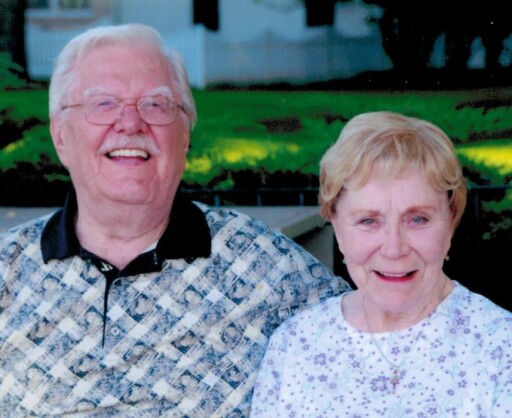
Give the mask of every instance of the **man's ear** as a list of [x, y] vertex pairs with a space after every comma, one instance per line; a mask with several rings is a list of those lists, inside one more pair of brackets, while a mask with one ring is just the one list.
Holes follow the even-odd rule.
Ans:
[[188, 126], [184, 129], [183, 134], [183, 139], [182, 144], [185, 154], [187, 154], [191, 147], [191, 142], [190, 144], [191, 138], [191, 130], [190, 126]]
[[67, 151], [66, 142], [63, 135], [64, 130], [63, 129], [64, 120], [63, 120], [62, 116], [54, 116], [50, 118], [50, 131], [54, 147], [61, 162], [67, 168]]

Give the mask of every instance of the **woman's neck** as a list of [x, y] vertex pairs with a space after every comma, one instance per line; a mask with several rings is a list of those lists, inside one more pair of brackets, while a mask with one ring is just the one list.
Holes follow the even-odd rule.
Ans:
[[351, 325], [361, 331], [375, 333], [390, 332], [408, 328], [418, 323], [429, 315], [450, 294], [454, 287], [453, 283], [448, 277], [444, 276], [445, 277], [438, 288], [434, 292], [432, 297], [420, 307], [409, 310], [397, 311], [382, 308], [376, 304], [370, 303], [371, 299], [362, 290], [357, 290], [347, 295], [342, 300], [342, 310], [344, 318]]

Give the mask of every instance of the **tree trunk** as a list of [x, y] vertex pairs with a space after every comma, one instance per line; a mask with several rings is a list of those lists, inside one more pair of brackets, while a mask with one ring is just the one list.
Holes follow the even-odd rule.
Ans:
[[27, 0], [2, 0], [0, 3], [0, 51], [8, 52], [11, 56], [13, 62], [21, 66], [25, 72], [21, 75], [28, 79], [27, 72], [27, 67], [25, 47], [25, 38], [24, 34], [25, 24], [25, 11], [27, 8]]

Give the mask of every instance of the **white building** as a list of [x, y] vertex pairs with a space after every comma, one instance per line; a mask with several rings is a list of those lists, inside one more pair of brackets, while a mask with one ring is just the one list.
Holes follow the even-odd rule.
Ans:
[[302, 0], [218, 0], [218, 30], [209, 30], [202, 24], [194, 23], [194, 0], [32, 0], [26, 14], [26, 47], [29, 74], [35, 79], [49, 78], [53, 61], [65, 43], [78, 33], [95, 26], [138, 22], [150, 25], [161, 33], [167, 48], [176, 50], [183, 56], [193, 86], [199, 88], [222, 83], [239, 84], [281, 82], [301, 83], [349, 77], [368, 70], [386, 70], [392, 65], [382, 49], [379, 28], [372, 20], [379, 17], [380, 9], [357, 0], [336, 3], [333, 26], [306, 26], [306, 7]]

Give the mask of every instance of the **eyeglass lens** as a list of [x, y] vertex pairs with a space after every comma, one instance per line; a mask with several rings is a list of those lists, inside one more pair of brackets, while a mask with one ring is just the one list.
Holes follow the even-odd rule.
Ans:
[[152, 125], [166, 125], [171, 124], [175, 121], [177, 112], [178, 105], [173, 101], [164, 96], [154, 96], [144, 97], [135, 103], [124, 103], [124, 100], [115, 97], [107, 96], [95, 96], [87, 99], [85, 106], [85, 111], [86, 117], [89, 122], [94, 124], [105, 125], [113, 124], [123, 117], [126, 106], [136, 106], [140, 117], [145, 122]]

